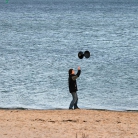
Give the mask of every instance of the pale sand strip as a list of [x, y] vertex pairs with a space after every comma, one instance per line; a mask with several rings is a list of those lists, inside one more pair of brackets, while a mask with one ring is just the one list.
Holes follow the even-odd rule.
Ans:
[[87, 138], [138, 138], [138, 112], [118, 112], [110, 111], [88, 110], [0, 110], [0, 138], [76, 138], [76, 134], [78, 135], [77, 138], [82, 138], [82, 134], [84, 134], [88, 136]]

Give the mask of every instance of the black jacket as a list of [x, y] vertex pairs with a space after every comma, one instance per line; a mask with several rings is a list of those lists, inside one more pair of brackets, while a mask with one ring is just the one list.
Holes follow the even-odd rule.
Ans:
[[68, 80], [69, 88], [70, 93], [78, 91], [77, 86], [77, 84], [76, 79], [80, 76], [81, 70], [78, 70], [77, 74], [75, 75], [73, 74], [69, 75], [69, 76]]

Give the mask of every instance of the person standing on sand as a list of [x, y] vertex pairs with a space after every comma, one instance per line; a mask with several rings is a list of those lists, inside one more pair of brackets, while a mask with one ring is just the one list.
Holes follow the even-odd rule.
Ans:
[[68, 71], [69, 75], [68, 82], [69, 86], [69, 90], [72, 95], [72, 99], [73, 98], [70, 104], [69, 109], [73, 109], [73, 105], [74, 107], [74, 109], [79, 109], [79, 107], [77, 105], [78, 101], [77, 90], [78, 92], [76, 79], [80, 76], [81, 72], [80, 66], [79, 68], [78, 66], [78, 71], [76, 75], [75, 76], [75, 71], [73, 69], [69, 69], [69, 73]]

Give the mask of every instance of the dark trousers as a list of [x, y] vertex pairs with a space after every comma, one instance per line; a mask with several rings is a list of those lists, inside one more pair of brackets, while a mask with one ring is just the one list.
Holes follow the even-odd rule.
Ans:
[[72, 93], [72, 98], [73, 98], [70, 104], [69, 109], [72, 109], [74, 105], [74, 109], [78, 108], [77, 104], [78, 102], [78, 97], [77, 92], [72, 92], [71, 95]]

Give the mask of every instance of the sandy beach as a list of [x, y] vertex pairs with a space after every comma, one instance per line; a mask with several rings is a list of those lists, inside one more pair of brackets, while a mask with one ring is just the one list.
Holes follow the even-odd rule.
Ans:
[[121, 112], [113, 111], [91, 110], [87, 110], [82, 109], [78, 110], [0, 110], [0, 138], [83, 138], [137, 138], [138, 136], [138, 112]]

